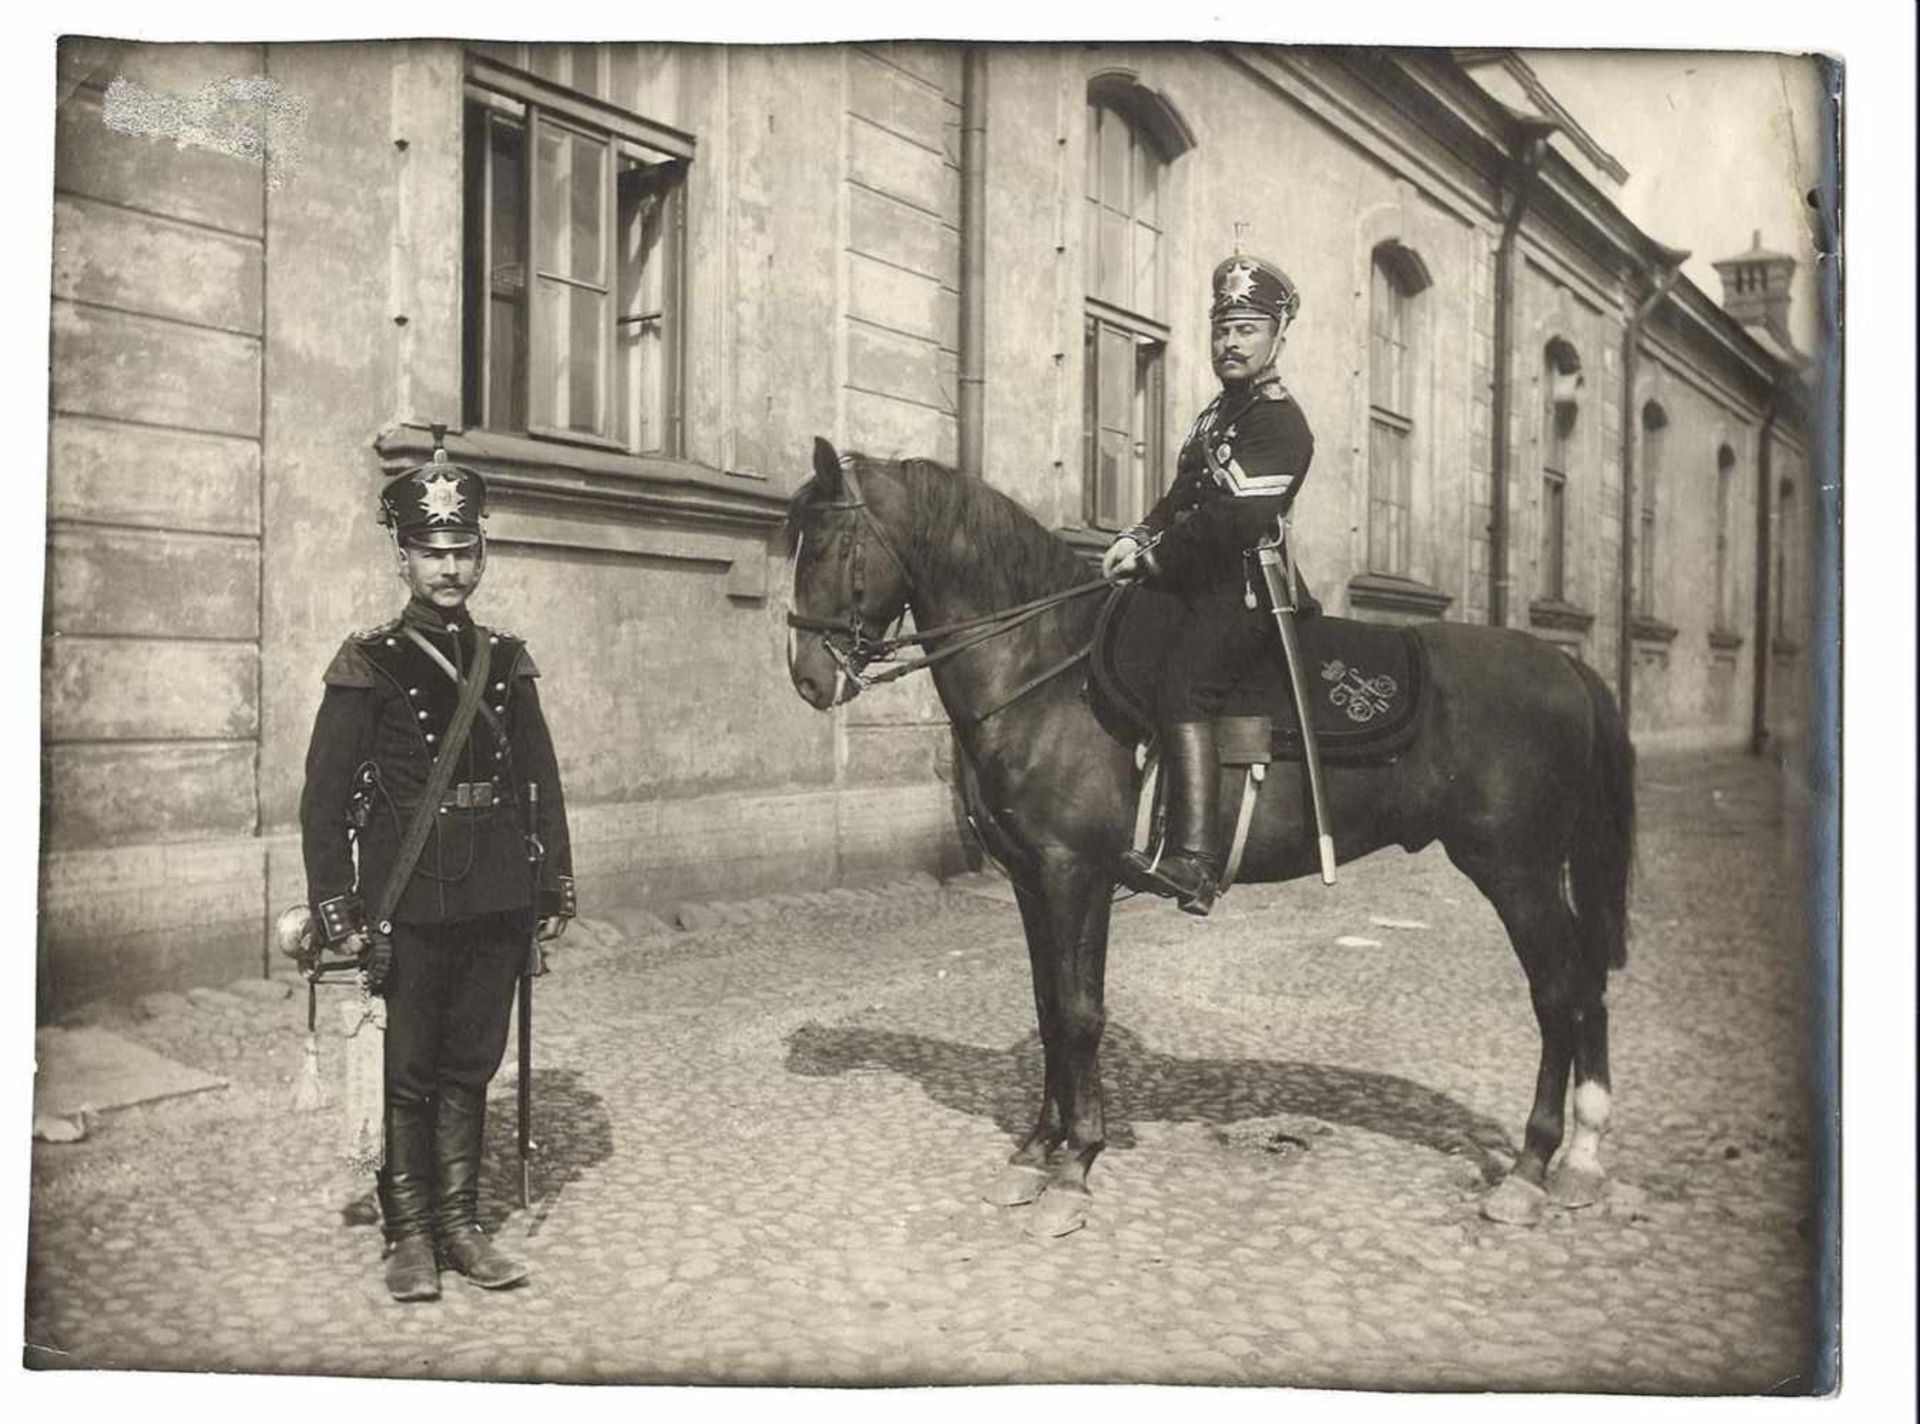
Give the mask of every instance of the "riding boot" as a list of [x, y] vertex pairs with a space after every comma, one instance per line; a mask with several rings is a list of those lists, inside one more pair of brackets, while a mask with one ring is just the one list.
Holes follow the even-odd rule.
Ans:
[[1155, 862], [1138, 851], [1129, 851], [1124, 858], [1129, 879], [1154, 893], [1174, 897], [1181, 911], [1205, 917], [1218, 893], [1219, 774], [1212, 722], [1175, 722], [1160, 729], [1162, 769], [1167, 779], [1167, 829], [1162, 853]]
[[442, 1262], [485, 1289], [500, 1289], [526, 1280], [528, 1268], [499, 1252], [478, 1223], [479, 1181], [483, 1151], [486, 1102], [484, 1090], [442, 1087], [434, 1137], [439, 1177], [434, 1209]]
[[440, 1291], [433, 1241], [434, 1153], [432, 1103], [390, 1101], [385, 1108], [386, 1160], [380, 1176], [380, 1197], [387, 1248], [386, 1285], [392, 1297], [403, 1302], [438, 1299]]

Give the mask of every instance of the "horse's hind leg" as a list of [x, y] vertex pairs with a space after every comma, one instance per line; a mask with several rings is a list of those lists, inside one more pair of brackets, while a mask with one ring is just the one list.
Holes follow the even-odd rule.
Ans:
[[1599, 1158], [1599, 1148], [1611, 1111], [1610, 1074], [1608, 1064], [1608, 1023], [1604, 981], [1596, 987], [1588, 984], [1578, 1011], [1573, 1066], [1573, 1133], [1564, 1155], [1551, 1169], [1548, 1186], [1554, 1203], [1567, 1207], [1589, 1206], [1599, 1200], [1605, 1185], [1605, 1173]]
[[[1577, 1055], [1589, 1059], [1596, 1045], [1604, 1064], [1605, 1027], [1602, 1018], [1595, 1037], [1590, 1012], [1598, 1003], [1580, 953], [1576, 924], [1554, 871], [1512, 866], [1461, 865], [1494, 903], [1528, 978], [1532, 1002], [1541, 1035], [1541, 1049], [1534, 1096], [1522, 1147], [1510, 1173], [1482, 1202], [1482, 1212], [1491, 1219], [1512, 1224], [1536, 1224], [1545, 1213], [1547, 1170], [1563, 1140], [1568, 1079]], [[1604, 1114], [1604, 1094], [1599, 1113], [1583, 1119], [1589, 1134], [1585, 1150], [1591, 1155]]]
[[1044, 1064], [1044, 1088], [1036, 1124], [983, 1195], [989, 1203], [1001, 1206], [1025, 1205], [1038, 1199], [1050, 1183], [1049, 1158], [1067, 1135], [1062, 1100], [1065, 1068], [1055, 989], [1053, 933], [1040, 892], [1015, 880], [1014, 888], [1027, 940]]

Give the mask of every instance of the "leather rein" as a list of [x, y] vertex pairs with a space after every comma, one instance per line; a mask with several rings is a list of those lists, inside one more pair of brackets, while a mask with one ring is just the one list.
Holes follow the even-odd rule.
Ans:
[[[824, 646], [849, 684], [862, 691], [934, 666], [1022, 626], [1048, 610], [1112, 585], [1102, 577], [1006, 609], [904, 634], [869, 625], [861, 610], [865, 592], [865, 534], [870, 533], [907, 583], [908, 597], [893, 625], [896, 629], [911, 609], [914, 587], [910, 569], [852, 482], [851, 468], [844, 473], [852, 497], [813, 504], [811, 510], [850, 512], [856, 516], [848, 550], [852, 587], [852, 612], [845, 618], [821, 618], [790, 611], [785, 619], [791, 629], [822, 633]], [[1091, 641], [1066, 657], [1046, 667], [986, 709], [955, 720], [980, 723], [1089, 656]], [[899, 659], [898, 651], [955, 635], [966, 635], [916, 658]], [[877, 660], [894, 664], [876, 673], [868, 673], [868, 666]]]

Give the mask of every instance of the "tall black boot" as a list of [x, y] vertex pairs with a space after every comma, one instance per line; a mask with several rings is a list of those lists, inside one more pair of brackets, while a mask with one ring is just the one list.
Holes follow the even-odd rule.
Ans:
[[440, 1292], [433, 1242], [434, 1171], [433, 1104], [389, 1101], [385, 1113], [386, 1160], [380, 1177], [380, 1197], [383, 1213], [383, 1231], [389, 1246], [385, 1280], [391, 1296], [400, 1301], [436, 1300]]
[[483, 1153], [486, 1100], [484, 1090], [442, 1087], [435, 1127], [435, 1145], [439, 1177], [434, 1209], [440, 1249], [444, 1263], [485, 1289], [500, 1289], [526, 1280], [528, 1269], [505, 1255], [494, 1246], [478, 1223], [479, 1180]]
[[1207, 915], [1218, 893], [1219, 773], [1212, 723], [1204, 721], [1169, 724], [1161, 729], [1161, 763], [1167, 782], [1168, 814], [1164, 848], [1157, 861], [1131, 849], [1124, 858], [1130, 879], [1154, 893], [1175, 897], [1180, 910], [1199, 916]]

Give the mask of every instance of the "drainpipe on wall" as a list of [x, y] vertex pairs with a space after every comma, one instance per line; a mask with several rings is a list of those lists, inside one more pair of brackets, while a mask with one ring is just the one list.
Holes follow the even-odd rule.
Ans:
[[1515, 113], [1516, 141], [1510, 153], [1509, 177], [1504, 190], [1509, 203], [1495, 257], [1493, 385], [1491, 401], [1491, 439], [1492, 493], [1489, 529], [1489, 585], [1488, 620], [1491, 626], [1504, 626], [1507, 621], [1509, 506], [1509, 414], [1512, 367], [1511, 335], [1515, 269], [1514, 254], [1518, 232], [1527, 209], [1533, 185], [1546, 154], [1548, 141], [1559, 126], [1551, 121]]
[[1678, 280], [1681, 265], [1691, 254], [1684, 250], [1661, 247], [1656, 250], [1661, 270], [1648, 294], [1628, 318], [1623, 339], [1622, 366], [1619, 580], [1616, 694], [1623, 726], [1631, 730], [1632, 650], [1632, 622], [1634, 614], [1634, 468], [1636, 417], [1634, 404], [1640, 334], [1645, 322]]
[[961, 115], [960, 267], [957, 436], [960, 471], [978, 478], [983, 472], [983, 451], [985, 284], [985, 171], [987, 74], [985, 49], [979, 45], [967, 45], [964, 52]]
[[1756, 503], [1756, 559], [1752, 720], [1749, 749], [1755, 757], [1764, 754], [1770, 737], [1767, 725], [1772, 633], [1771, 618], [1773, 550], [1772, 507], [1773, 483], [1771, 453], [1773, 432], [1782, 407], [1785, 381], [1783, 373], [1776, 371], [1765, 416], [1760, 428], [1757, 461], [1758, 497]]

